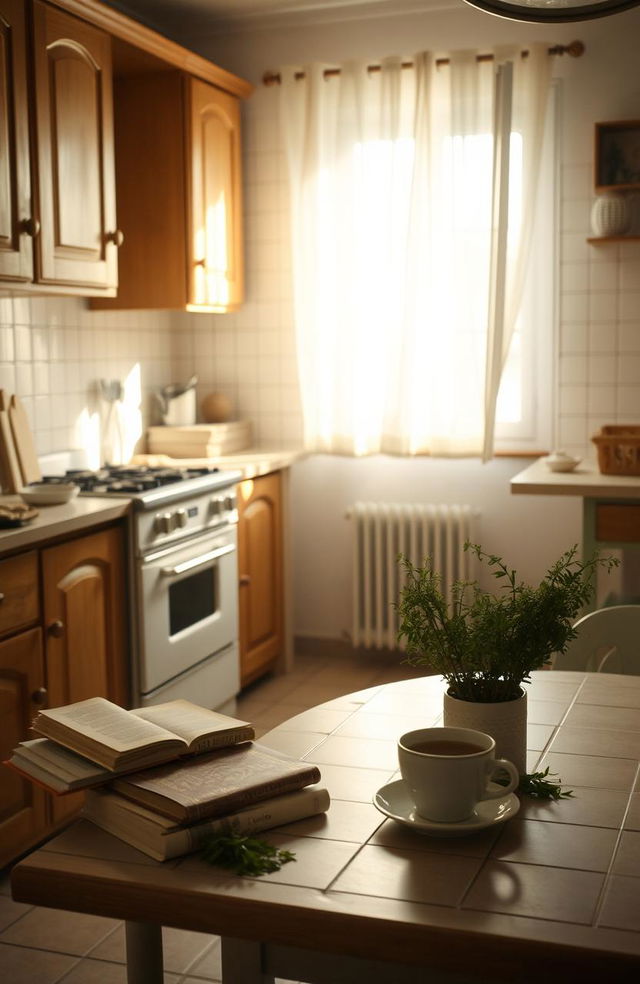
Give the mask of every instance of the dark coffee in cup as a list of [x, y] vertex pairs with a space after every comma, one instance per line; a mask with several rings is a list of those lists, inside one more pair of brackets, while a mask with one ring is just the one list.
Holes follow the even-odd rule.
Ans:
[[425, 754], [448, 756], [467, 755], [483, 752], [484, 747], [469, 742], [448, 740], [435, 740], [431, 741], [423, 741], [411, 745], [411, 750]]

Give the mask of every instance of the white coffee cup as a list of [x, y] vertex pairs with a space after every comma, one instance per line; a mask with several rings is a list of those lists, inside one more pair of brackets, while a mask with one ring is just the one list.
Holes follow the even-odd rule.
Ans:
[[[464, 820], [471, 816], [478, 802], [489, 799], [504, 798], [518, 786], [519, 774], [514, 764], [507, 760], [495, 758], [495, 741], [490, 735], [470, 729], [447, 727], [439, 727], [414, 730], [403, 735], [398, 742], [398, 758], [402, 777], [415, 804], [417, 812], [422, 818], [438, 822], [455, 822]], [[491, 778], [499, 772], [508, 772], [510, 783], [494, 791], [487, 789]]]

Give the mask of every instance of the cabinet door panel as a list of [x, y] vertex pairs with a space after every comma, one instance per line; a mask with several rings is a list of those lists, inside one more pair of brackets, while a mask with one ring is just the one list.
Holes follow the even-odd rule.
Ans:
[[42, 552], [46, 643], [46, 659], [50, 706], [58, 706], [94, 696], [103, 696], [120, 703], [126, 702], [126, 654], [124, 630], [124, 557], [120, 530], [111, 529], [46, 549]]
[[241, 682], [244, 686], [274, 666], [283, 646], [283, 601], [282, 532], [280, 475], [275, 473], [242, 483], [239, 488], [238, 554], [240, 579], [239, 598], [239, 626]]
[[23, 0], [0, 0], [0, 280], [29, 281], [33, 276], [33, 255], [32, 242], [23, 230], [22, 223], [31, 217], [26, 74], [26, 43]]
[[[121, 532], [117, 529], [110, 529], [44, 550], [42, 554], [46, 659], [49, 700], [49, 706], [54, 707], [96, 696], [102, 696], [125, 705], [127, 698], [126, 673], [126, 651], [124, 623], [124, 559]], [[83, 794], [79, 793], [52, 800], [52, 816], [56, 823], [68, 818], [82, 806]]]
[[[32, 718], [37, 710], [32, 698], [44, 684], [41, 632], [38, 627], [0, 643], [0, 758], [6, 760], [19, 742], [28, 738]], [[0, 867], [36, 841], [45, 830], [46, 820], [46, 793], [8, 768], [0, 768]]]
[[[99, 259], [101, 250], [100, 157], [99, 107], [100, 103], [100, 79], [98, 67], [84, 53], [60, 41], [50, 49], [50, 73], [53, 98], [52, 103], [52, 125], [56, 136], [52, 148], [52, 167], [54, 178], [54, 213], [57, 226], [55, 247], [57, 255], [71, 254], [72, 260], [74, 251], [81, 250], [87, 252], [89, 261], [95, 262]], [[69, 195], [69, 189], [74, 189], [73, 197]]]
[[190, 79], [191, 163], [190, 304], [226, 310], [236, 307], [241, 303], [243, 291], [243, 272], [241, 238], [240, 112], [238, 100], [198, 80]]
[[38, 241], [36, 277], [41, 282], [107, 287], [117, 285], [117, 250], [109, 236], [115, 232], [115, 183], [113, 153], [111, 43], [108, 35], [37, 1], [34, 5], [34, 25], [38, 182], [41, 229]]

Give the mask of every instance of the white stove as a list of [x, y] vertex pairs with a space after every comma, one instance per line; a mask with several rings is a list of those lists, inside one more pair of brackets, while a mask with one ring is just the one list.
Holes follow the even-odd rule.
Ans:
[[240, 472], [211, 469], [185, 469], [112, 467], [94, 471], [69, 471], [63, 476], [45, 477], [46, 482], [74, 481], [81, 487], [81, 495], [126, 497], [132, 501], [130, 586], [133, 660], [132, 685], [134, 703], [144, 705], [183, 697], [208, 707], [232, 711], [239, 688], [237, 574], [237, 516], [235, 486], [242, 476]]

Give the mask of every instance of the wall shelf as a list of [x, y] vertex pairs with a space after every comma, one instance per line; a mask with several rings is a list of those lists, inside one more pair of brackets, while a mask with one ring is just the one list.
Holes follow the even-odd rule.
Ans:
[[587, 243], [594, 244], [602, 244], [616, 242], [625, 242], [640, 241], [640, 235], [617, 235], [613, 236], [593, 237], [586, 238]]

